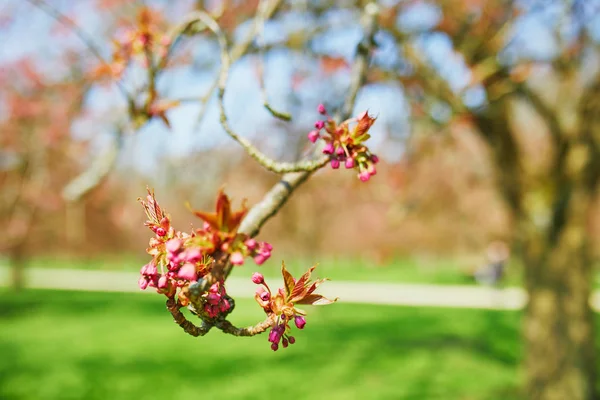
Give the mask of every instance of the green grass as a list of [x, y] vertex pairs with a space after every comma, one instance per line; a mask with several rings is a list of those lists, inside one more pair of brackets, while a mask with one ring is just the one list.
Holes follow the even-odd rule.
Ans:
[[[187, 337], [172, 321], [161, 296], [47, 291], [27, 291], [16, 295], [0, 290], [0, 399], [181, 399], [190, 398], [283, 399], [425, 399], [462, 400], [519, 398], [520, 372], [519, 312], [343, 305], [310, 308], [306, 329], [295, 333], [298, 342], [288, 349], [272, 352], [264, 335], [251, 338], [236, 338], [214, 331], [202, 338]], [[261, 310], [251, 301], [239, 301], [232, 321], [243, 326], [262, 319]]]

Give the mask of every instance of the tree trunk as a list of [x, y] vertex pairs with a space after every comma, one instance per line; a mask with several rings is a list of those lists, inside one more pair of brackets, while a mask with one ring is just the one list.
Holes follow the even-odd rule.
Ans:
[[[525, 281], [530, 300], [525, 313], [524, 327], [526, 375], [529, 398], [535, 400], [596, 400], [595, 377], [594, 318], [589, 302], [592, 286], [592, 266], [590, 253], [586, 243], [586, 221], [582, 219], [586, 213], [577, 213], [581, 219], [569, 211], [569, 217], [557, 235], [531, 235], [524, 245]], [[583, 196], [577, 196], [570, 201], [580, 210], [587, 208]]]

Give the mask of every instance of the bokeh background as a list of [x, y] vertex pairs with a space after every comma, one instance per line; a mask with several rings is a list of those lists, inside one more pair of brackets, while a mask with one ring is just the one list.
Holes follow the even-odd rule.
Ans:
[[[138, 199], [150, 185], [178, 228], [201, 224], [186, 208], [212, 209], [219, 188], [224, 187], [237, 206], [245, 197], [252, 206], [281, 178], [261, 168], [220, 128], [214, 83], [220, 66], [218, 44], [209, 32], [183, 37], [156, 85], [160, 98], [181, 101], [167, 112], [169, 126], [158, 117], [135, 125], [125, 92], [137, 100], [148, 87], [143, 64], [133, 62], [119, 78], [112, 76], [114, 40], [122, 40], [144, 10], [151, 10], [156, 29], [167, 31], [195, 9], [205, 9], [215, 15], [233, 48], [250, 41], [230, 72], [224, 103], [234, 129], [276, 160], [294, 161], [307, 156], [313, 148], [305, 136], [319, 117], [315, 107], [322, 102], [332, 111], [339, 110], [348, 91], [366, 1], [282, 1], [271, 15], [259, 36], [255, 35], [258, 1], [4, 0], [0, 3], [0, 221], [3, 231], [0, 262], [0, 399], [114, 399], [218, 396], [243, 398], [502, 399], [526, 398], [523, 342], [521, 336], [525, 260], [516, 244], [522, 225], [503, 195], [502, 165], [513, 165], [494, 149], [504, 146], [478, 133], [486, 120], [490, 135], [508, 125], [518, 147], [519, 169], [514, 175], [523, 187], [523, 207], [541, 232], [558, 195], [572, 186], [552, 186], [555, 130], [570, 132], [600, 104], [599, 77], [600, 1], [458, 1], [380, 0], [378, 27], [365, 85], [360, 89], [354, 110], [378, 116], [368, 146], [381, 158], [375, 177], [363, 184], [352, 171], [324, 168], [297, 190], [282, 210], [261, 230], [260, 239], [273, 243], [273, 257], [258, 269], [275, 280], [283, 258], [295, 274], [318, 262], [319, 275], [355, 289], [336, 305], [309, 310], [308, 324], [292, 348], [272, 353], [265, 337], [235, 338], [213, 332], [200, 339], [188, 337], [172, 322], [161, 296], [135, 293], [138, 269], [150, 259], [145, 252], [150, 235]], [[591, 195], [584, 219], [577, 220], [590, 247], [588, 287], [597, 286], [596, 263], [600, 241], [600, 203]], [[242, 326], [262, 319], [251, 288], [237, 303], [233, 321]], [[233, 271], [236, 282], [248, 281], [258, 267], [248, 264]], [[275, 109], [292, 114], [291, 122], [276, 119], [263, 107], [264, 95]], [[380, 293], [385, 283], [388, 293], [415, 290], [413, 302]], [[504, 275], [495, 277], [488, 267], [500, 257]], [[573, 165], [585, 164], [589, 158], [574, 152]], [[598, 137], [599, 124], [589, 127], [590, 137]], [[510, 256], [496, 250], [499, 243], [510, 249]], [[478, 292], [483, 281], [495, 283]]]

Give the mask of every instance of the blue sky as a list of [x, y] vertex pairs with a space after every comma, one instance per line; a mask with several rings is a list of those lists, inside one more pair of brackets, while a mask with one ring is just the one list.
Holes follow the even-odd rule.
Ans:
[[[225, 103], [233, 128], [239, 133], [260, 142], [266, 152], [276, 157], [286, 155], [280, 145], [286, 135], [307, 133], [318, 116], [315, 109], [320, 102], [334, 107], [339, 105], [348, 87], [349, 77], [346, 70], [324, 76], [310, 55], [286, 50], [274, 50], [265, 56], [266, 85], [268, 97], [276, 109], [293, 113], [294, 120], [285, 126], [276, 122], [262, 106], [256, 73], [256, 57], [243, 57], [231, 70]], [[130, 163], [145, 171], [155, 169], [160, 157], [184, 157], [194, 151], [222, 144], [228, 140], [219, 123], [216, 105], [213, 99], [203, 120], [198, 124], [199, 104], [185, 104], [169, 112], [172, 128], [170, 133], [160, 121], [152, 121], [135, 134], [128, 136], [123, 162]], [[30, 54], [36, 55], [44, 65], [44, 71], [56, 71], [56, 56], [66, 47], [80, 48], [83, 44], [72, 34], [63, 35], [58, 43], [47, 34], [54, 22], [42, 12], [19, 0], [7, 0], [0, 8], [0, 12], [17, 12], [16, 22], [8, 32], [0, 47], [0, 64]], [[379, 117], [373, 128], [371, 146], [385, 158], [396, 161], [403, 155], [403, 140], [409, 133], [408, 107], [401, 86], [393, 81], [369, 86], [360, 91], [356, 107], [356, 113], [366, 109]], [[271, 44], [283, 41], [296, 30], [311, 26], [328, 26], [313, 42], [312, 50], [317, 53], [341, 56], [351, 61], [357, 43], [361, 37], [357, 14], [346, 10], [331, 10], [317, 20], [301, 12], [292, 12], [265, 26], [264, 42]], [[520, 17], [514, 25], [513, 39], [503, 55], [508, 60], [526, 57], [545, 60], [556, 51], [556, 40], [547, 29], [548, 23], [555, 23], [562, 13], [550, 7], [542, 12]], [[195, 54], [203, 69], [179, 68], [166, 74], [159, 87], [163, 96], [169, 98], [200, 96], [204, 94], [218, 71], [218, 55], [213, 41], [200, 38], [194, 40]], [[123, 118], [124, 100], [115, 88], [98, 87], [90, 92], [86, 104], [96, 118], [75, 121], [72, 134], [79, 138], [93, 140], [97, 148], [102, 147], [115, 122]], [[418, 47], [457, 92], [465, 90], [470, 79], [470, 73], [460, 58], [455, 56], [449, 38], [440, 33], [420, 35], [416, 43]], [[440, 11], [426, 1], [407, 7], [405, 13], [398, 15], [397, 23], [407, 32], [426, 32], [440, 19]], [[81, 28], [92, 37], [103, 30], [102, 19], [92, 8], [89, 1], [74, 2], [56, 1], [57, 7], [68, 7], [69, 13], [86, 24]], [[381, 65], [396, 67], [400, 61], [395, 44], [384, 31], [377, 36], [380, 46], [374, 61]], [[482, 88], [474, 87], [464, 92], [466, 104], [473, 107], [484, 105], [485, 99]], [[600, 16], [590, 16], [588, 23], [593, 35], [600, 40]], [[301, 74], [306, 78], [299, 87], [291, 88], [291, 76]], [[236, 35], [237, 39], [243, 38], [248, 25], [242, 25]], [[132, 71], [128, 76], [135, 79], [140, 72]], [[566, 29], [563, 36], [568, 38], [570, 33]]]

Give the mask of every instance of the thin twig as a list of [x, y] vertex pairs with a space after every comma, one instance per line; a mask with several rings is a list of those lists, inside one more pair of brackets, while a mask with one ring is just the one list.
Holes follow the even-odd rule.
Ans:
[[260, 91], [263, 105], [271, 114], [274, 117], [286, 121], [291, 121], [292, 117], [290, 114], [278, 111], [269, 103], [264, 76], [265, 74], [265, 58], [264, 45], [265, 47], [264, 35], [265, 15], [266, 7], [268, 7], [269, 1], [267, 0], [262, 0], [259, 4], [256, 19], [257, 31], [258, 53], [258, 70]]
[[218, 103], [220, 114], [220, 121], [222, 126], [226, 133], [241, 145], [251, 157], [264, 167], [269, 170], [276, 173], [284, 173], [304, 171], [314, 171], [326, 165], [328, 158], [324, 156], [314, 160], [305, 160], [293, 163], [285, 162], [278, 162], [268, 157], [255, 147], [246, 139], [240, 136], [233, 130], [229, 124], [225, 109], [224, 102], [225, 89], [231, 64], [231, 58], [227, 50], [228, 47], [226, 38], [218, 24], [211, 16], [204, 12], [199, 11], [195, 13], [198, 19], [204, 23], [215, 35], [220, 46], [221, 66], [218, 81]]

